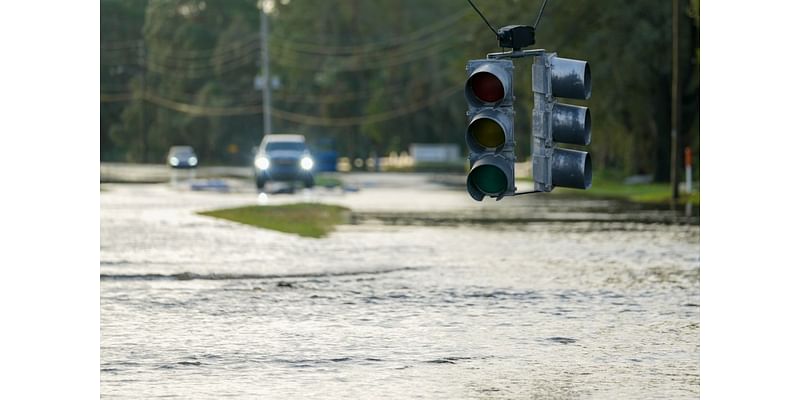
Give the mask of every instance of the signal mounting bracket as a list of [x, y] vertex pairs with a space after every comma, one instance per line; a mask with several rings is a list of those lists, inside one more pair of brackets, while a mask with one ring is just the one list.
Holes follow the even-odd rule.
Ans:
[[499, 46], [505, 48], [511, 48], [515, 51], [520, 51], [523, 47], [527, 47], [535, 44], [535, 29], [533, 26], [519, 25], [510, 25], [499, 28], [496, 33]]
[[544, 54], [546, 50], [544, 49], [533, 49], [529, 50], [515, 50], [504, 52], [488, 53], [486, 56], [487, 59], [496, 59], [517, 58], [521, 58], [529, 56], [536, 56]]

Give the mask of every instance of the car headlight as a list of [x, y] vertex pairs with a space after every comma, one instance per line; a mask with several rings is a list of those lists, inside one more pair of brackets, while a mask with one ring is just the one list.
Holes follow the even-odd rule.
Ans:
[[178, 158], [173, 156], [174, 157], [170, 157], [169, 162], [171, 166], [178, 166], [179, 162]]
[[270, 163], [269, 159], [263, 156], [262, 156], [255, 158], [255, 163], [254, 163], [257, 168], [261, 170], [265, 170], [269, 168], [270, 164]]
[[301, 168], [304, 170], [311, 170], [313, 167], [313, 160], [309, 157], [306, 156], [301, 159], [300, 164]]
[[194, 156], [192, 156], [188, 158], [188, 164], [191, 166], [196, 166], [198, 161], [196, 157]]

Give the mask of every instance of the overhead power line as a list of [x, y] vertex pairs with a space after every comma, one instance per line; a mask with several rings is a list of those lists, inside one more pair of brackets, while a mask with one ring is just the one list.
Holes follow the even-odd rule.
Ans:
[[463, 86], [459, 85], [445, 90], [420, 102], [410, 104], [404, 107], [396, 108], [390, 111], [355, 117], [348, 117], [330, 118], [310, 116], [273, 109], [273, 115], [278, 118], [302, 124], [335, 127], [350, 126], [383, 122], [396, 118], [421, 110], [439, 102], [463, 90]]
[[256, 60], [254, 56], [243, 58], [237, 60], [233, 60], [227, 63], [216, 65], [210, 65], [198, 68], [183, 68], [173, 65], [163, 65], [151, 59], [147, 59], [147, 67], [148, 71], [155, 72], [162, 75], [190, 79], [196, 79], [216, 76], [247, 66], [256, 66]]
[[138, 99], [133, 93], [100, 93], [100, 103], [107, 102], [117, 102], [128, 101]]
[[[374, 54], [370, 56], [352, 55], [324, 56], [322, 64], [314, 64], [308, 63], [308, 57], [299, 55], [292, 57], [276, 57], [275, 64], [283, 66], [306, 70], [323, 69], [330, 66], [340, 71], [360, 71], [400, 65], [430, 56], [431, 51], [454, 47], [469, 40], [455, 32], [447, 35], [441, 35], [429, 40], [422, 41], [406, 48], [398, 48], [387, 52]], [[189, 78], [211, 76], [215, 75], [215, 71], [228, 71], [233, 69], [237, 66], [245, 65], [259, 55], [260, 45], [256, 42], [238, 49], [242, 52], [235, 53], [227, 52], [224, 56], [210, 57], [195, 61], [185, 61], [156, 53], [147, 54], [148, 64], [157, 72], [163, 74], [178, 75], [187, 74]], [[128, 60], [103, 57], [104, 65], [127, 65], [134, 64], [133, 55], [128, 55]], [[282, 50], [292, 50], [291, 46]]]
[[321, 90], [313, 93], [308, 91], [300, 92], [293, 90], [277, 91], [273, 92], [273, 97], [282, 101], [292, 103], [317, 104], [331, 104], [346, 101], [362, 100], [378, 96], [387, 97], [393, 97], [405, 91], [410, 87], [415, 87], [421, 85], [430, 86], [432, 80], [438, 78], [432, 74], [427, 74], [421, 77], [416, 78], [412, 81], [405, 81], [388, 85], [384, 84], [378, 85], [373, 84], [358, 91], [349, 91], [343, 92], [328, 90]]
[[[324, 61], [318, 65], [286, 57], [276, 57], [274, 63], [283, 67], [304, 70], [331, 70], [339, 72], [353, 72], [380, 69], [401, 66], [426, 58], [435, 56], [436, 52], [452, 48], [466, 42], [468, 38], [464, 37], [456, 40], [438, 40], [431, 43], [426, 47], [414, 49], [406, 53], [367, 60], [356, 57], [349, 57], [344, 60], [333, 59]], [[222, 63], [201, 65], [183, 64], [164, 64], [148, 56], [147, 60], [147, 70], [162, 75], [188, 79], [197, 79], [215, 76], [244, 67], [256, 65], [258, 53], [254, 51], [253, 53], [243, 55], [239, 58], [232, 58]], [[136, 65], [135, 60], [126, 63], [112, 64], [104, 64], [104, 66], [121, 65]]]
[[148, 57], [152, 59], [157, 59], [167, 64], [198, 66], [205, 66], [229, 62], [229, 61], [253, 56], [258, 54], [260, 50], [260, 42], [254, 42], [247, 45], [241, 46], [231, 50], [212, 55], [192, 58], [176, 56], [167, 51], [157, 52], [153, 51], [149, 51]]
[[[298, 41], [294, 38], [282, 37], [278, 34], [270, 33], [270, 46], [278, 47], [289, 51], [307, 54], [345, 57], [359, 55], [370, 55], [410, 44], [414, 45], [428, 43], [432, 38], [436, 39], [442, 36], [435, 33], [451, 27], [471, 13], [470, 9], [466, 8], [440, 21], [425, 26], [415, 31], [395, 36], [389, 40], [379, 41], [355, 45], [329, 45], [317, 43]], [[203, 59], [209, 57], [218, 57], [223, 58], [227, 53], [236, 51], [258, 42], [258, 33], [253, 33], [246, 36], [240, 41], [207, 49], [190, 50], [186, 49], [170, 49], [166, 50], [154, 49], [148, 50], [159, 57], [165, 57], [181, 59]], [[131, 40], [115, 42], [109, 41], [101, 43], [101, 51], [112, 51], [126, 50], [140, 47], [144, 45], [142, 40]]]
[[294, 51], [311, 54], [334, 56], [345, 56], [361, 54], [374, 53], [412, 43], [426, 42], [433, 37], [438, 37], [437, 32], [452, 27], [472, 12], [468, 7], [454, 14], [435, 23], [427, 25], [415, 31], [394, 36], [389, 40], [353, 45], [333, 45], [305, 42], [299, 42], [295, 39], [284, 37], [274, 33], [270, 35], [270, 46], [289, 47]]
[[295, 69], [312, 70], [319, 70], [332, 69], [338, 71], [360, 71], [378, 69], [398, 66], [408, 64], [425, 58], [437, 56], [435, 52], [456, 47], [460, 44], [466, 42], [469, 38], [463, 37], [459, 39], [447, 41], [440, 43], [435, 42], [428, 47], [417, 49], [413, 52], [392, 56], [386, 56], [372, 60], [367, 60], [356, 58], [351, 58], [346, 60], [328, 59], [322, 59], [322, 64], [314, 64], [284, 57], [276, 57], [274, 64]]
[[220, 44], [211, 49], [185, 49], [165, 48], [161, 47], [148, 49], [150, 53], [162, 57], [169, 57], [183, 60], [186, 59], [192, 60], [197, 59], [202, 60], [210, 58], [223, 58], [230, 53], [237, 53], [245, 49], [250, 49], [254, 47], [258, 48], [259, 44], [259, 37], [257, 33], [246, 35], [242, 40], [235, 42]]
[[[344, 91], [339, 91], [332, 88], [328, 89], [310, 90], [292, 87], [281, 90], [277, 90], [272, 93], [273, 97], [282, 102], [308, 104], [331, 104], [349, 101], [363, 100], [378, 96], [393, 97], [400, 95], [411, 87], [430, 86], [436, 80], [445, 80], [435, 74], [424, 74], [416, 77], [411, 81], [382, 82], [378, 83], [372, 82], [358, 90]], [[254, 90], [234, 93], [214, 93], [213, 96], [220, 96], [226, 99], [231, 99], [238, 103], [243, 103], [261, 100], [262, 96], [260, 91]], [[197, 92], [190, 93], [175, 91], [170, 91], [169, 97], [191, 102], [197, 97]], [[124, 91], [131, 87], [128, 83], [122, 85], [106, 82], [101, 82], [101, 90]], [[158, 91], [153, 87], [147, 87], [151, 91]]]
[[[463, 90], [462, 85], [457, 85], [428, 97], [424, 100], [391, 110], [368, 115], [345, 117], [321, 117], [272, 108], [271, 111], [274, 117], [292, 122], [310, 125], [334, 127], [350, 126], [382, 122], [389, 120], [421, 110], [439, 102]], [[254, 115], [263, 113], [262, 105], [233, 106], [210, 106], [179, 102], [149, 92], [143, 97], [149, 102], [165, 108], [191, 115], [209, 117]], [[101, 102], [123, 101], [123, 94], [114, 95], [101, 93]], [[135, 95], [128, 93], [126, 100], [133, 100], [138, 99]]]
[[[212, 48], [196, 49], [182, 49], [168, 48], [168, 54], [178, 57], [204, 57], [227, 52], [243, 47], [250, 43], [259, 39], [258, 33], [254, 33], [243, 36], [240, 40], [233, 42], [220, 45], [218, 44]], [[101, 42], [100, 51], [114, 52], [133, 49], [145, 46], [145, 39], [135, 39], [137, 40], [115, 41], [107, 41]]]

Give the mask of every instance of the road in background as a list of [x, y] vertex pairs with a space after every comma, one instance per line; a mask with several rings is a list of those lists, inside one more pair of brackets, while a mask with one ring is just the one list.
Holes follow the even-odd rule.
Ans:
[[[355, 172], [324, 174], [342, 182], [341, 187], [317, 187], [310, 191], [298, 190], [291, 196], [285, 192], [286, 185], [274, 184], [279, 196], [260, 197], [261, 204], [275, 204], [304, 201], [320, 201], [344, 205], [358, 212], [355, 219], [362, 222], [377, 219], [390, 223], [419, 224], [520, 223], [564, 221], [632, 222], [673, 224], [699, 224], [699, 210], [687, 218], [682, 210], [677, 211], [665, 206], [640, 204], [611, 199], [589, 198], [582, 196], [573, 189], [559, 189], [553, 194], [540, 194], [506, 197], [499, 203], [489, 199], [482, 202], [473, 201], [465, 193], [465, 176], [457, 174], [413, 173], [382, 173]], [[191, 170], [176, 170], [157, 165], [103, 163], [101, 167], [101, 183], [106, 187], [112, 187], [107, 183], [168, 183], [173, 190], [189, 190], [228, 193], [227, 199], [247, 203], [253, 201], [252, 194], [256, 193], [251, 167], [201, 167]], [[532, 190], [532, 182], [519, 181], [517, 185], [520, 191]]]

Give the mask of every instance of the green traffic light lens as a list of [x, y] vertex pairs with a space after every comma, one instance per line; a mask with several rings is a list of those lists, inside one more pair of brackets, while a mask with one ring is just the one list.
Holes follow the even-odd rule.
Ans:
[[470, 174], [469, 179], [479, 190], [486, 194], [495, 195], [505, 192], [508, 186], [508, 181], [506, 176], [500, 168], [492, 165], [481, 165], [474, 169]]
[[468, 128], [469, 133], [478, 144], [486, 148], [495, 148], [504, 145], [505, 141], [505, 135], [501, 126], [496, 122], [487, 118], [481, 118], [474, 121]]

